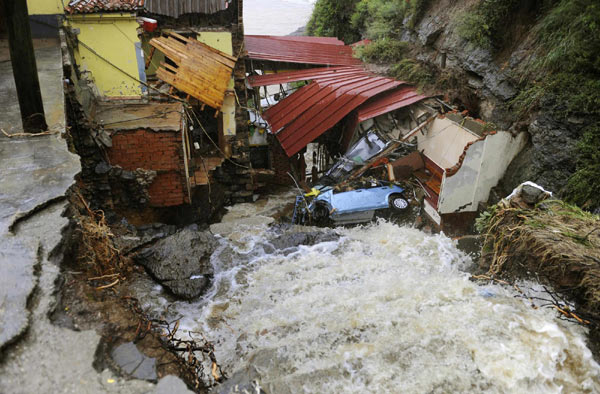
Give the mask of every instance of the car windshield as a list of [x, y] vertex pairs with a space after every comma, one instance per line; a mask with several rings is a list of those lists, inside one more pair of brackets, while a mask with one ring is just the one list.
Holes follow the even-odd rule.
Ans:
[[348, 159], [359, 165], [363, 165], [367, 161], [380, 152], [386, 147], [387, 143], [374, 132], [370, 132], [358, 141], [348, 150], [344, 156]]
[[352, 146], [326, 174], [326, 178], [330, 179], [327, 181], [321, 180], [325, 184], [338, 182], [345, 178], [354, 168], [355, 166], [359, 166], [364, 164], [373, 157], [382, 151], [389, 144], [374, 132], [369, 132]]

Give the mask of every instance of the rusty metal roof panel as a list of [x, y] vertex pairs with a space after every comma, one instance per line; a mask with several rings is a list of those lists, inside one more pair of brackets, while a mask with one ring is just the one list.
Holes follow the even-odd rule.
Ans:
[[196, 13], [205, 14], [213, 14], [227, 9], [232, 0], [145, 0], [144, 8], [149, 12], [153, 14], [169, 16], [176, 18], [184, 14]]
[[259, 75], [248, 76], [247, 80], [250, 87], [276, 85], [293, 82], [311, 80], [316, 80], [334, 76], [340, 77], [358, 72], [363, 72], [363, 69], [355, 66], [342, 66], [338, 67], [327, 67], [317, 68], [295, 71], [277, 73], [273, 74]]
[[363, 73], [358, 75], [347, 76], [342, 79], [338, 80], [336, 85], [329, 83], [320, 84], [316, 83], [308, 85], [307, 89], [303, 88], [283, 100], [277, 105], [274, 106], [265, 113], [271, 126], [271, 131], [276, 132], [289, 125], [298, 117], [316, 105], [322, 105], [330, 100], [340, 96], [345, 91], [339, 87], [343, 85], [348, 87], [368, 81], [369, 77], [367, 74]]
[[308, 43], [325, 44], [340, 45], [342, 46], [346, 44], [344, 42], [335, 37], [326, 37], [304, 36], [257, 36], [260, 37], [267, 37], [280, 40], [289, 41], [304, 42]]
[[65, 8], [66, 11], [71, 14], [78, 13], [112, 12], [133, 11], [141, 9], [144, 4], [144, 0], [71, 0]]
[[248, 35], [245, 38], [245, 46], [247, 55], [250, 59], [289, 63], [312, 64], [336, 66], [343, 66], [362, 65], [361, 61], [353, 57], [352, 47], [328, 43], [300, 41], [296, 40], [284, 39], [280, 37]]
[[332, 127], [352, 111], [371, 98], [385, 91], [396, 88], [403, 83], [388, 78], [373, 76], [363, 71], [362, 72], [340, 78], [334, 77], [316, 81], [292, 94], [265, 112], [262, 117], [269, 123], [276, 136], [287, 155], [291, 157]]
[[413, 104], [427, 98], [428, 97], [418, 94], [414, 87], [409, 86], [405, 86], [400, 88], [383, 94], [374, 98], [357, 109], [358, 115], [358, 121], [361, 122]]

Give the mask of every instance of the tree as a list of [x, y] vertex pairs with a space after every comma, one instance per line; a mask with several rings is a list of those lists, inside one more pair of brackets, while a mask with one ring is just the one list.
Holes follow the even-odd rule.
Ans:
[[361, 39], [360, 34], [351, 24], [351, 18], [354, 12], [358, 0], [317, 0], [311, 17], [307, 25], [307, 35], [316, 36], [336, 37], [348, 44], [355, 42]]

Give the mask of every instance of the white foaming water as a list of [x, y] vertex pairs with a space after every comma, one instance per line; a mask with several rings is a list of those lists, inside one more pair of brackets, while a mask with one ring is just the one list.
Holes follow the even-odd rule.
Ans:
[[245, 34], [256, 35], [287, 35], [306, 25], [312, 12], [314, 0], [244, 0], [244, 22]]
[[[222, 234], [220, 250], [214, 255], [215, 287], [203, 300], [193, 303], [178, 302], [168, 307], [171, 315], [182, 318], [181, 331], [200, 331], [215, 344], [217, 358], [230, 377], [237, 371], [255, 368], [262, 387], [269, 393], [389, 393], [508, 392], [547, 393], [600, 392], [600, 371], [585, 343], [585, 332], [582, 327], [558, 319], [551, 309], [534, 309], [509, 289], [494, 285], [480, 286], [470, 281], [463, 269], [471, 263], [468, 257], [456, 249], [452, 241], [443, 235], [427, 235], [417, 230], [383, 222], [364, 227], [337, 230], [340, 240], [292, 249], [287, 256], [268, 248], [268, 238], [274, 236], [267, 226], [273, 208], [291, 197], [286, 195], [257, 207], [250, 204], [237, 205], [213, 231]], [[290, 231], [311, 231], [317, 229], [297, 228]]]

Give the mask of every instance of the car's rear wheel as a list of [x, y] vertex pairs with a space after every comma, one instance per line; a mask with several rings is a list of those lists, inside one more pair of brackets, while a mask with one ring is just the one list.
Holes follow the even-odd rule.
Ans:
[[400, 195], [392, 195], [389, 199], [389, 205], [391, 210], [397, 212], [403, 212], [408, 208], [409, 204], [407, 200]]

